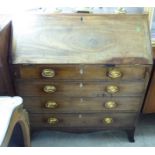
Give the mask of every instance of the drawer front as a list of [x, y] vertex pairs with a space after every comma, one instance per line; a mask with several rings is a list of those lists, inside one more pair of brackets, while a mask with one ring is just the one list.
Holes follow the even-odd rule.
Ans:
[[63, 98], [45, 97], [24, 97], [24, 107], [31, 113], [76, 113], [89, 113], [94, 112], [113, 111], [130, 111], [135, 112], [139, 111], [139, 109], [141, 101], [141, 97], [115, 97], [95, 98]]
[[124, 80], [137, 79], [141, 79], [145, 78], [146, 67], [142, 66], [137, 66], [139, 65], [133, 66], [121, 66], [109, 67], [102, 65], [55, 65], [15, 65], [14, 68], [14, 76], [19, 79], [52, 79], [50, 80], [57, 79], [61, 79], [68, 80], [75, 79], [91, 80], [107, 80], [111, 79], [115, 80], [120, 79]]
[[48, 127], [52, 128], [61, 127], [92, 127], [96, 128], [98, 127], [102, 128], [115, 127], [130, 127], [134, 125], [136, 117], [136, 113], [118, 113], [120, 114], [107, 113], [101, 114], [103, 113], [96, 113], [98, 114], [92, 113], [94, 114], [40, 114], [31, 114], [30, 117], [30, 122], [32, 127]]
[[64, 82], [60, 81], [55, 82], [31, 81], [16, 81], [16, 89], [17, 95], [26, 96], [59, 96], [64, 97], [62, 96], [71, 97], [94, 97], [113, 96], [141, 96], [144, 91], [144, 83], [143, 81], [131, 82], [120, 82], [122, 81], [116, 82], [68, 82]]

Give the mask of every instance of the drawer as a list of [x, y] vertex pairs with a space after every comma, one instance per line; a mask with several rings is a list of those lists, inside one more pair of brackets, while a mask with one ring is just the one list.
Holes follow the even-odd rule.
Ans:
[[139, 111], [140, 104], [142, 99], [140, 98], [142, 97], [118, 97], [90, 98], [71, 98], [46, 97], [24, 97], [24, 107], [31, 113], [51, 113], [49, 112], [56, 113], [83, 113], [99, 112], [108, 111], [128, 111], [135, 112]]
[[144, 90], [144, 81], [124, 82], [120, 81], [114, 82], [69, 82], [61, 81], [53, 82], [45, 81], [47, 82], [41, 81], [25, 81], [17, 80], [15, 86], [17, 95], [26, 96], [59, 96], [64, 97], [62, 96], [71, 97], [94, 97], [113, 96], [140, 96], [143, 94]]
[[130, 127], [134, 125], [137, 114], [135, 113], [93, 113], [91, 114], [31, 114], [30, 117], [30, 123], [32, 127], [48, 127], [52, 128], [61, 127], [92, 127], [96, 128], [101, 127], [99, 128], [118, 127]]
[[98, 65], [14, 65], [14, 74], [15, 78], [20, 79], [52, 79], [50, 80], [59, 79], [69, 80], [73, 79], [82, 80], [80, 79], [87, 80], [112, 80], [110, 79], [116, 80], [120, 79], [124, 80], [137, 79], [141, 79], [145, 78], [146, 67], [144, 66], [137, 65], [133, 66], [123, 66], [119, 65], [111, 67], [110, 66]]

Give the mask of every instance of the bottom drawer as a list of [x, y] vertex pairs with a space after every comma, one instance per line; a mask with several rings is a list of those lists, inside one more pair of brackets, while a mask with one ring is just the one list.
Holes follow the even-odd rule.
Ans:
[[134, 126], [137, 115], [136, 113], [96, 113], [98, 114], [93, 113], [91, 114], [32, 114], [30, 115], [30, 119], [31, 127], [37, 128], [48, 127], [52, 128], [67, 127], [87, 127], [98, 128], [117, 127], [130, 127]]

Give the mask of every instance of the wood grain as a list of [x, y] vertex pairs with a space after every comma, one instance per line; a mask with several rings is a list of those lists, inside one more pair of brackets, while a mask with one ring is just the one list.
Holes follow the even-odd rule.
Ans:
[[[46, 82], [40, 81], [23, 81], [17, 80], [16, 83], [15, 88], [16, 86], [16, 91], [17, 95], [26, 96], [48, 96], [75, 97], [97, 97], [108, 96], [112, 96], [112, 95], [106, 92], [106, 87], [110, 85], [114, 85], [119, 87], [119, 93], [118, 91], [115, 95], [114, 93], [113, 96], [139, 96], [143, 95], [144, 91], [144, 86], [145, 86], [143, 81], [129, 82], [124, 82], [120, 81], [114, 82], [91, 82], [83, 81], [79, 82], [73, 81], [75, 82], [59, 81], [55, 82], [47, 81]], [[52, 93], [47, 93], [43, 91], [43, 90], [46, 85], [51, 85], [56, 87], [56, 92]]]
[[149, 30], [146, 15], [105, 15], [73, 14], [62, 14], [40, 15], [25, 15], [14, 16], [12, 20], [13, 31], [12, 54], [12, 63], [15, 64], [60, 64], [126, 64], [152, 64], [152, 57], [150, 40], [149, 35]]
[[[94, 113], [110, 111], [117, 112], [115, 111], [137, 112], [140, 110], [139, 109], [141, 102], [141, 97], [108, 97], [88, 98], [80, 98], [62, 97], [64, 98], [56, 97], [23, 97], [24, 103], [24, 107], [31, 113], [37, 113], [39, 114], [46, 113], [90, 113], [94, 112]], [[57, 103], [58, 106], [54, 109], [47, 109], [45, 106], [45, 105], [48, 101], [52, 101]], [[106, 108], [104, 104], [108, 101], [113, 101], [117, 104], [115, 108], [111, 109]]]
[[[16, 79], [23, 79], [27, 80], [32, 79], [40, 79], [63, 80], [136, 80], [143, 79], [145, 78], [145, 74], [147, 70], [148, 66], [146, 65], [134, 65], [129, 66], [125, 65], [116, 65], [112, 67], [113, 66], [99, 65], [48, 65], [50, 64], [45, 65], [39, 64], [41, 65], [14, 65], [13, 68], [14, 75]], [[112, 69], [116, 69], [120, 71], [122, 75], [120, 78], [115, 79], [111, 79], [108, 75], [108, 72]], [[42, 75], [42, 71], [45, 69], [51, 69], [55, 72], [55, 76], [51, 78], [44, 78]]]
[[[44, 114], [40, 115], [36, 114], [31, 114], [30, 117], [30, 123], [32, 127], [48, 127], [52, 128], [63, 127], [84, 127], [95, 128], [100, 127], [104, 129], [105, 128], [113, 127], [117, 128], [122, 127], [132, 127], [135, 122], [136, 117], [136, 113], [118, 113], [114, 114], [108, 113], [102, 113], [80, 114], [54, 114], [50, 113], [52, 114]], [[57, 125], [53, 126], [48, 124], [47, 121], [49, 117], [54, 117], [58, 118], [59, 121]], [[110, 117], [113, 118], [113, 123], [107, 125], [103, 123], [103, 119], [106, 117]]]

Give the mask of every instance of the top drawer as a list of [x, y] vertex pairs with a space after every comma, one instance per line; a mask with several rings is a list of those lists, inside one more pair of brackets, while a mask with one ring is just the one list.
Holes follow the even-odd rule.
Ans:
[[136, 80], [145, 78], [146, 68], [146, 66], [138, 65], [133, 66], [113, 65], [108, 66], [104, 65], [14, 65], [13, 67], [13, 71], [15, 78], [20, 79], [53, 79], [72, 80], [70, 79], [77, 80], [116, 80], [120, 79], [125, 80], [135, 79]]

